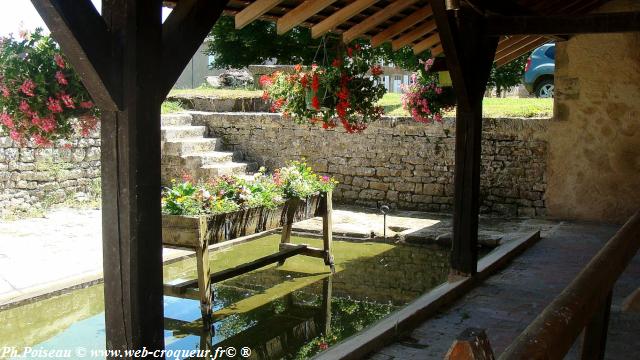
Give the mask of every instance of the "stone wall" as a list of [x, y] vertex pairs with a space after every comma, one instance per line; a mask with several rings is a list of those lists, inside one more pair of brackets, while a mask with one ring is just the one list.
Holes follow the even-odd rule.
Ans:
[[[206, 125], [212, 135], [222, 139], [226, 149], [240, 152], [246, 162], [256, 162], [271, 169], [282, 166], [289, 160], [304, 158], [319, 172], [334, 176], [340, 183], [333, 198], [338, 202], [372, 206], [388, 204], [396, 208], [451, 212], [453, 203], [454, 139], [455, 125], [450, 119], [441, 124], [424, 125], [407, 118], [386, 118], [368, 128], [363, 134], [350, 135], [339, 129], [329, 131], [292, 123], [276, 114], [260, 113], [212, 113], [194, 112], [194, 124]], [[485, 119], [482, 161], [482, 196], [481, 211], [508, 215], [541, 216], [546, 215], [544, 196], [546, 188], [546, 163], [548, 148], [544, 135], [549, 119]]]
[[[623, 222], [640, 207], [640, 32], [628, 33], [579, 35], [556, 45], [555, 116], [549, 127], [549, 180], [546, 200], [549, 214], [556, 217], [617, 222]], [[629, 0], [607, 2], [600, 12], [640, 11], [640, 2]]]
[[82, 200], [99, 186], [100, 172], [100, 145], [99, 132], [95, 132], [91, 137], [73, 140], [71, 148], [41, 148], [29, 146], [20, 147], [9, 138], [0, 134], [0, 216], [2, 217], [17, 213], [32, 211], [70, 199]]

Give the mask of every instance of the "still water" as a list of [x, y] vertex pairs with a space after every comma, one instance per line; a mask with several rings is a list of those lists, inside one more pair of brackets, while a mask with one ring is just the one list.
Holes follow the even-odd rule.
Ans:
[[[337, 271], [333, 276], [321, 259], [299, 256], [288, 259], [283, 266], [271, 266], [214, 285], [214, 322], [212, 331], [201, 329], [199, 301], [164, 296], [166, 350], [184, 350], [250, 347], [252, 359], [305, 359], [358, 332], [432, 288], [444, 282], [448, 273], [448, 251], [437, 248], [369, 242], [334, 241], [333, 248]], [[70, 349], [72, 359], [78, 349], [105, 349], [103, 285], [96, 285], [0, 312], [0, 348], [13, 348], [20, 353], [27, 347], [38, 349]], [[238, 265], [277, 251], [279, 236], [274, 235], [212, 253], [210, 263], [213, 272]], [[195, 260], [191, 258], [164, 266], [164, 280], [196, 278]], [[293, 242], [321, 247], [321, 240], [292, 237]], [[2, 358], [12, 358], [14, 354], [5, 354]]]

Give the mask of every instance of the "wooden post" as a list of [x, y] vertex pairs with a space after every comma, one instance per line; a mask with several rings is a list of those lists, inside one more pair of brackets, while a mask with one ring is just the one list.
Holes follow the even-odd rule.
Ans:
[[492, 360], [495, 358], [490, 343], [484, 330], [472, 328], [468, 328], [461, 333], [456, 339], [445, 356], [445, 360]]
[[469, 276], [476, 273], [478, 254], [477, 246], [480, 180], [480, 164], [482, 121], [482, 102], [498, 41], [498, 36], [488, 36], [486, 20], [474, 10], [463, 4], [459, 11], [446, 11], [443, 0], [430, 1], [433, 10], [457, 99], [455, 163], [453, 233], [451, 260], [451, 275]]
[[200, 216], [200, 242], [199, 246], [196, 250], [197, 272], [198, 280], [198, 287], [200, 298], [200, 304], [203, 323], [203, 327], [207, 328], [211, 325], [212, 315], [212, 305], [213, 297], [210, 279], [209, 252], [209, 236], [207, 236], [207, 218], [204, 216]]
[[608, 295], [603, 303], [585, 328], [582, 346], [581, 355], [581, 360], [600, 360], [604, 359], [607, 337], [612, 297], [612, 291], [609, 291]]
[[323, 320], [323, 335], [326, 336], [330, 334], [331, 330], [331, 323], [332, 315], [331, 310], [332, 288], [332, 276], [327, 276], [323, 281], [323, 298], [322, 302]]
[[292, 225], [294, 221], [295, 214], [299, 205], [302, 200], [295, 198], [289, 200], [286, 204], [286, 211], [285, 218], [283, 224], [281, 238], [281, 243], [286, 243], [287, 244], [291, 242], [290, 240], [292, 229]]
[[124, 101], [122, 108], [114, 111], [103, 111], [101, 126], [101, 146], [103, 237], [103, 252], [105, 292], [105, 317], [107, 349], [164, 349], [162, 248], [160, 196], [160, 107], [162, 100], [154, 90], [158, 85], [157, 79], [162, 44], [161, 1], [145, 1], [103, 0], [103, 18], [113, 34], [113, 53], [119, 53], [120, 61], [113, 64], [112, 77], [122, 77], [122, 88], [116, 89]]
[[330, 266], [332, 273], [335, 273], [335, 267], [332, 252], [332, 192], [328, 191], [321, 199], [322, 203], [323, 233], [323, 248], [325, 252], [325, 265]]

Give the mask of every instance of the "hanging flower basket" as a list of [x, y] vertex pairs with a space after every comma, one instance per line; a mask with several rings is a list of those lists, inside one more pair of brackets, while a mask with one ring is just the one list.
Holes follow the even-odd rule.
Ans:
[[403, 108], [408, 111], [414, 120], [425, 123], [430, 123], [434, 121], [441, 122], [445, 111], [450, 111], [456, 103], [456, 98], [452, 87], [444, 87], [440, 85], [438, 73], [430, 73], [429, 70], [433, 63], [433, 59], [429, 59], [424, 63], [424, 67], [412, 75], [410, 84], [402, 87], [403, 92], [402, 99]]
[[0, 39], [0, 129], [8, 133], [13, 140], [22, 144], [30, 141], [40, 146], [51, 145], [55, 142], [63, 143], [74, 136], [87, 136], [98, 124], [98, 111], [76, 73], [70, 66], [57, 45], [50, 36], [43, 35], [40, 29], [32, 33], [21, 33], [21, 40], [10, 37]]
[[260, 82], [265, 89], [264, 98], [272, 100], [272, 111], [281, 111], [286, 118], [290, 118], [298, 123], [321, 124], [324, 129], [332, 129], [340, 123], [348, 133], [358, 133], [366, 129], [368, 123], [381, 119], [384, 109], [376, 104], [387, 91], [379, 78], [382, 74], [381, 66], [373, 64], [374, 57], [368, 55], [360, 46], [347, 49], [346, 56], [334, 59], [332, 66], [319, 66], [314, 64], [309, 68], [305, 68], [301, 65], [296, 65], [294, 74], [275, 73], [261, 77]]

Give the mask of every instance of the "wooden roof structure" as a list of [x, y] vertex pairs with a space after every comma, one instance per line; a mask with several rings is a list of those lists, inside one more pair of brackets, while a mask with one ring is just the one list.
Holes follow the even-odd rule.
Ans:
[[[278, 34], [283, 34], [297, 26], [309, 27], [315, 39], [329, 32], [340, 35], [345, 43], [358, 38], [369, 38], [373, 46], [378, 46], [386, 42], [390, 42], [394, 51], [409, 45], [416, 54], [429, 50], [434, 57], [444, 53], [433, 11], [428, 0], [230, 0], [222, 14], [235, 17], [236, 28], [241, 28], [258, 19], [276, 22]], [[577, 0], [562, 2], [550, 0], [535, 1], [531, 0], [491, 1], [474, 0], [465, 2], [488, 15], [571, 15], [587, 13], [600, 6], [605, 0]], [[543, 44], [563, 38], [550, 35], [513, 35], [501, 36], [494, 60], [498, 66], [504, 65]], [[166, 6], [173, 7], [181, 0], [164, 1]]]

